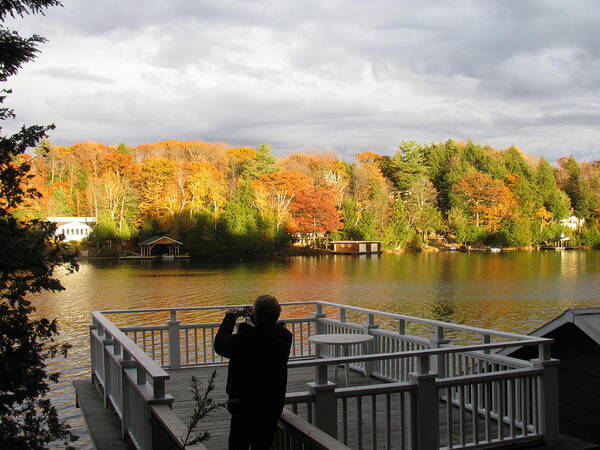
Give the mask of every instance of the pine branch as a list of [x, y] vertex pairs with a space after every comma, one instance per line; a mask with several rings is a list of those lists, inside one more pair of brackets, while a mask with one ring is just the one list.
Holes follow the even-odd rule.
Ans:
[[201, 420], [215, 410], [225, 406], [226, 402], [215, 402], [209, 395], [215, 388], [214, 381], [216, 377], [216, 370], [214, 370], [209, 379], [206, 388], [202, 390], [201, 382], [194, 376], [192, 377], [191, 388], [195, 404], [195, 407], [190, 417], [185, 438], [179, 437], [184, 448], [210, 439], [210, 433], [206, 431], [202, 432], [196, 431], [198, 425]]

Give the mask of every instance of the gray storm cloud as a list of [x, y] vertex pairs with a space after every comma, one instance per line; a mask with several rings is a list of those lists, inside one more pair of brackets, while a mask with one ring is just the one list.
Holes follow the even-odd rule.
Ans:
[[586, 160], [600, 158], [600, 57], [600, 4], [588, 2], [533, 1], [363, 2], [203, 1], [135, 2], [72, 0], [40, 17], [26, 17], [9, 24], [24, 33], [38, 32], [49, 39], [38, 59], [6, 84], [15, 91], [10, 100], [20, 122], [57, 124], [52, 140], [63, 145], [83, 140], [136, 144], [162, 139], [201, 139], [247, 146], [269, 141], [279, 154], [310, 148], [334, 150], [345, 158], [364, 150], [392, 153], [401, 140], [412, 139], [428, 142], [452, 138], [469, 139], [499, 147], [517, 145], [527, 152], [553, 159], [570, 154]]

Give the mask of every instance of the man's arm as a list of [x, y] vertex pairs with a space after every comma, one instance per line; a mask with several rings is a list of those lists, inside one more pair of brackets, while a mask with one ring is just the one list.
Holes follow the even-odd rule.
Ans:
[[233, 333], [237, 317], [241, 314], [237, 310], [228, 310], [219, 328], [214, 340], [214, 348], [216, 352], [223, 357], [230, 358], [236, 354], [239, 350], [239, 341]]

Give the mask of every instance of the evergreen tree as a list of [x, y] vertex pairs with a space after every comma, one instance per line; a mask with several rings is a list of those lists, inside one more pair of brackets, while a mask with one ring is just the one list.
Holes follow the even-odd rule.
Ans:
[[427, 171], [427, 167], [425, 163], [425, 155], [423, 147], [414, 141], [404, 141], [399, 145], [399, 149], [393, 159], [393, 166], [396, 172], [393, 176], [396, 188], [401, 191], [407, 191], [416, 178], [423, 176]]
[[[68, 346], [57, 344], [58, 326], [55, 320], [32, 318], [35, 308], [28, 298], [29, 294], [44, 291], [58, 291], [64, 289], [59, 280], [53, 277], [53, 271], [59, 265], [66, 263], [70, 271], [77, 267], [67, 255], [65, 245], [55, 235], [56, 225], [39, 220], [20, 220], [12, 214], [23, 202], [39, 198], [40, 193], [26, 184], [31, 178], [29, 160], [20, 158], [27, 149], [35, 147], [53, 126], [36, 126], [23, 127], [13, 136], [0, 135], [0, 247], [4, 256], [0, 262], [0, 449], [43, 449], [56, 440], [68, 440], [70, 435], [67, 425], [59, 420], [57, 411], [47, 398], [49, 383], [58, 381], [58, 374], [47, 372], [46, 360], [58, 353], [66, 354]], [[38, 51], [38, 45], [46, 41], [40, 36], [23, 37], [0, 24], [0, 81], [4, 82], [18, 71], [23, 64], [34, 59]], [[57, 0], [13, 0], [0, 3], [0, 21], [3, 25], [5, 18], [45, 12], [48, 7], [60, 5]], [[0, 121], [16, 117], [10, 108], [0, 107]], [[4, 101], [11, 90], [1, 90], [0, 105]]]

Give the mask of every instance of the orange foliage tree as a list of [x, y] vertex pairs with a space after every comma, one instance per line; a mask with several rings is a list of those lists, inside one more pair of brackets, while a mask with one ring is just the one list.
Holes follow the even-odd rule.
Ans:
[[140, 181], [141, 188], [139, 209], [142, 216], [158, 218], [166, 212], [167, 208], [165, 197], [165, 193], [168, 186], [171, 182], [175, 173], [175, 163], [169, 159], [163, 158], [148, 158], [144, 163], [141, 170]]
[[493, 178], [487, 174], [479, 172], [473, 172], [464, 176], [459, 182], [455, 184], [452, 190], [455, 195], [463, 200], [468, 206], [471, 214], [474, 218], [474, 222], [477, 226], [482, 225], [490, 232], [497, 231], [499, 225], [502, 220], [511, 218], [515, 215], [518, 205], [509, 188], [501, 181]]
[[311, 182], [310, 178], [298, 172], [286, 170], [275, 172], [262, 175], [259, 179], [254, 182], [254, 189], [256, 204], [263, 217], [268, 216], [275, 224], [276, 232], [278, 232], [283, 224], [290, 218], [291, 204], [293, 199], [297, 193], [307, 189]]
[[292, 202], [293, 229], [305, 237], [315, 239], [319, 234], [336, 231], [340, 229], [342, 225], [339, 212], [335, 205], [335, 196], [331, 189], [324, 186], [309, 186], [296, 193]]

